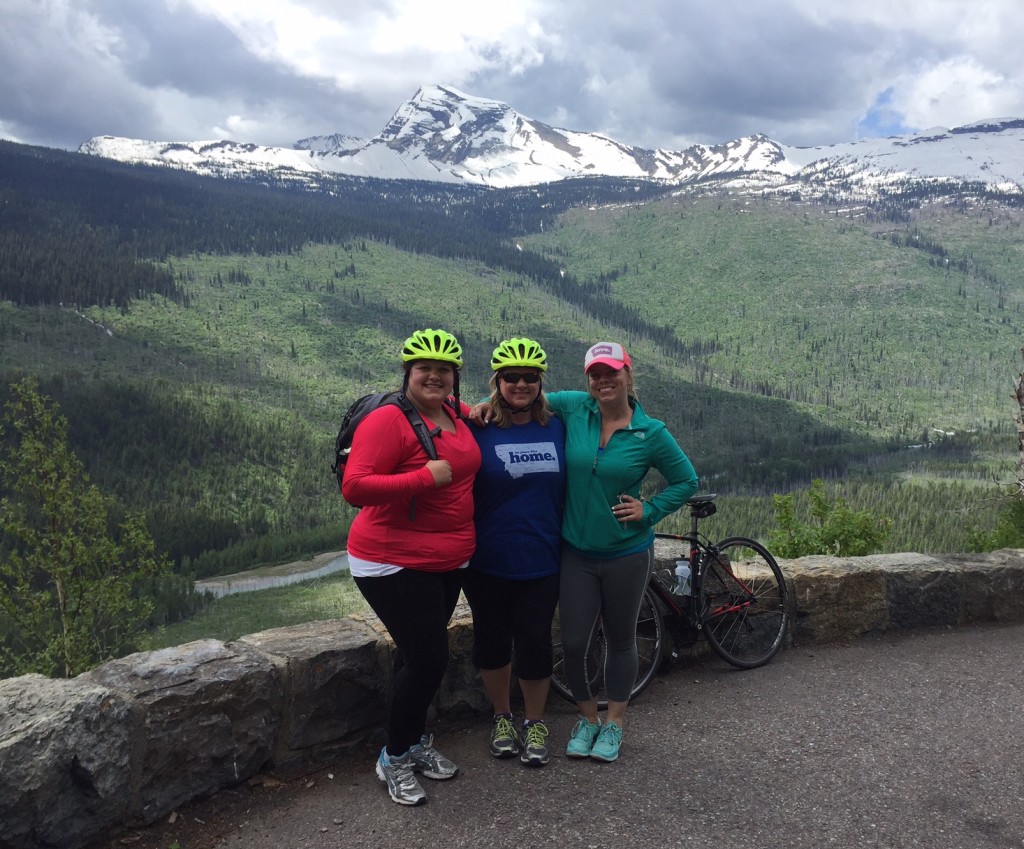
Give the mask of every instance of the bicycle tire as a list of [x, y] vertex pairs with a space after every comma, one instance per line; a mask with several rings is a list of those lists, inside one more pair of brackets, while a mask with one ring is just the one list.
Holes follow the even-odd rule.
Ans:
[[704, 637], [714, 652], [725, 661], [741, 669], [752, 669], [768, 663], [781, 648], [788, 634], [789, 622], [789, 594], [783, 573], [772, 555], [760, 543], [743, 537], [730, 537], [705, 550], [702, 555], [705, 563], [701, 586], [700, 613]]
[[[637, 619], [638, 672], [630, 696], [630, 702], [646, 689], [662, 666], [665, 647], [663, 613], [654, 591], [646, 586]], [[606, 638], [599, 622], [588, 646], [587, 657], [587, 672], [591, 693], [595, 695], [600, 710], [606, 709], [608, 704], [607, 695], [604, 690], [604, 672], [607, 653]], [[575, 702], [564, 671], [564, 659], [557, 611], [552, 624], [553, 666], [550, 688], [558, 695], [569, 702]]]

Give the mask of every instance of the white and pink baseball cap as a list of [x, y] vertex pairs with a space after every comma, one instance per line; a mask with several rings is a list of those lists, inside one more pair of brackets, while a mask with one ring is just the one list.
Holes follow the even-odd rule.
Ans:
[[631, 357], [620, 344], [612, 342], [600, 342], [593, 345], [586, 353], [584, 369], [585, 373], [593, 366], [597, 364], [605, 364], [616, 370], [631, 366]]

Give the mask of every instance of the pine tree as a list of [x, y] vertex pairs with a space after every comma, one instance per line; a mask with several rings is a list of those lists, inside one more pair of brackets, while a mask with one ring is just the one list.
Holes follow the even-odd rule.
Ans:
[[34, 377], [12, 385], [12, 394], [0, 424], [0, 544], [0, 677], [36, 672], [53, 676], [72, 677], [106, 660], [133, 651], [154, 604], [140, 592], [141, 585], [171, 571], [166, 557], [159, 554], [140, 514], [129, 514], [116, 525], [117, 502], [94, 486], [67, 441], [67, 421], [53, 402], [40, 395]]

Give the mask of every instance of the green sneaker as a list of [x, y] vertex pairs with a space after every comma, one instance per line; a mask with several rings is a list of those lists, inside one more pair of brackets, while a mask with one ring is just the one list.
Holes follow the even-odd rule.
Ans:
[[595, 741], [601, 729], [600, 722], [592, 724], [585, 717], [581, 717], [573, 729], [566, 750], [566, 756], [573, 758], [584, 758], [590, 756]]
[[521, 741], [513, 724], [511, 714], [499, 714], [494, 717], [490, 739], [490, 753], [495, 757], [504, 759], [513, 757], [520, 753]]
[[546, 765], [549, 760], [549, 751], [546, 745], [546, 739], [549, 733], [547, 726], [543, 721], [538, 720], [525, 723], [522, 731], [523, 749], [520, 759], [522, 764], [533, 767], [540, 767]]
[[622, 735], [622, 728], [614, 722], [606, 722], [601, 728], [589, 754], [591, 758], [606, 762], [612, 762], [618, 758]]

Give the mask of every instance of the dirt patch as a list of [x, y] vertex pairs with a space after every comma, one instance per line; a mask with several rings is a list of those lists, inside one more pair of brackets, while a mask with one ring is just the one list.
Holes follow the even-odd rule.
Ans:
[[244, 829], [255, 813], [272, 809], [285, 812], [304, 795], [315, 791], [318, 787], [345, 780], [349, 770], [366, 771], [366, 763], [372, 763], [377, 751], [376, 745], [364, 744], [332, 765], [309, 765], [291, 772], [276, 771], [258, 774], [242, 785], [221, 790], [210, 796], [189, 802], [150, 826], [118, 829], [88, 844], [84, 849], [207, 849], [215, 849]]

